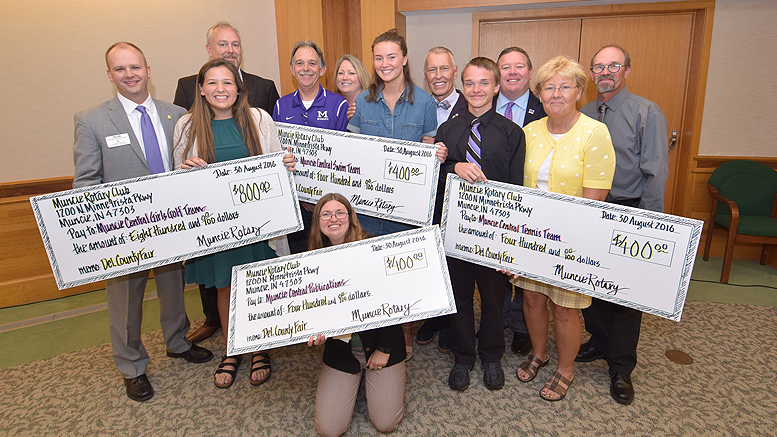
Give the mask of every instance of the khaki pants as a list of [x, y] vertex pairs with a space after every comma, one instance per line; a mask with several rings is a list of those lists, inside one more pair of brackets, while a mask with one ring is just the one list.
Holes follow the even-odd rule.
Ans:
[[[339, 436], [345, 433], [350, 425], [362, 375], [364, 375], [367, 405], [370, 419], [377, 430], [384, 433], [393, 431], [403, 417], [405, 384], [405, 361], [379, 370], [363, 369], [359, 374], [352, 374], [334, 369], [324, 364], [319, 377], [315, 405], [315, 421], [318, 432], [324, 436]], [[359, 347], [351, 350], [364, 369], [366, 362], [363, 348]]]

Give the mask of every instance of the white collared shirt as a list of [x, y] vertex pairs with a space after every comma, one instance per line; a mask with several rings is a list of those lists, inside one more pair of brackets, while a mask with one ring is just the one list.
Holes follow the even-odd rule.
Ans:
[[[148, 98], [142, 104], [146, 109], [152, 122], [160, 149], [164, 166], [166, 171], [171, 171], [170, 156], [170, 151], [157, 109], [153, 100], [149, 94]], [[141, 146], [141, 149], [145, 157], [145, 147], [143, 140], [140, 122], [142, 113], [136, 109], [139, 105], [120, 94], [117, 94], [118, 98], [122, 105], [126, 113], [133, 131]]]
[[[513, 116], [512, 121], [522, 127], [524, 126], [526, 111], [528, 104], [530, 90], [527, 90], [524, 94], [514, 101], [515, 105], [512, 109]], [[512, 102], [500, 92], [497, 99], [496, 108], [496, 112], [504, 116], [508, 103]]]
[[459, 97], [459, 93], [454, 89], [451, 94], [441, 101], [440, 101], [435, 98], [435, 101], [438, 102], [447, 101], [450, 105], [447, 110], [440, 107], [436, 107], [437, 122], [438, 128], [443, 122], [447, 121]]

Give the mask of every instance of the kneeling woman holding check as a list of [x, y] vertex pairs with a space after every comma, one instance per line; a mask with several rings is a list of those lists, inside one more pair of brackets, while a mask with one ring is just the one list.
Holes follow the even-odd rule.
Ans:
[[[406, 353], [401, 325], [394, 325], [328, 339], [321, 334], [308, 340], [308, 346], [325, 344], [322, 369], [319, 377], [315, 405], [315, 421], [318, 432], [324, 436], [339, 436], [346, 432], [350, 424], [361, 379], [364, 373], [366, 396], [370, 420], [379, 432], [392, 432], [403, 417], [405, 382], [405, 361]], [[323, 196], [315, 206], [309, 240], [309, 251], [349, 242], [370, 238], [370, 234], [363, 230], [351, 205], [345, 197], [336, 193], [330, 193]]]

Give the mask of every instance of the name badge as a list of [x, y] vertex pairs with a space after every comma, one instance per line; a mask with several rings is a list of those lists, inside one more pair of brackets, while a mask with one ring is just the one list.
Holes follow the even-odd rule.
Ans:
[[120, 146], [129, 145], [130, 143], [130, 138], [127, 132], [122, 134], [114, 135], [105, 137], [106, 142], [108, 147], [111, 148]]

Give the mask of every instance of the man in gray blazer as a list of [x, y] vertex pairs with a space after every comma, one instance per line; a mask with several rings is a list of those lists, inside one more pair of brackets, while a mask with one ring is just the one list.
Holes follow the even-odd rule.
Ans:
[[[182, 108], [151, 98], [147, 88], [151, 71], [141, 50], [131, 43], [118, 42], [105, 51], [108, 79], [116, 85], [118, 93], [116, 97], [96, 107], [75, 114], [75, 139], [73, 149], [75, 167], [74, 188], [94, 185], [170, 171], [172, 163], [172, 136], [175, 123], [186, 111]], [[126, 394], [133, 400], [143, 402], [153, 397], [154, 391], [145, 373], [149, 357], [140, 339], [144, 293], [149, 270], [106, 280], [106, 286], [112, 349], [115, 364], [125, 380]], [[190, 326], [184, 307], [182, 267], [180, 263], [153, 268], [160, 305], [160, 321], [169, 357], [183, 358], [191, 362], [199, 363], [209, 361], [213, 356], [211, 352], [193, 344], [184, 337]]]

